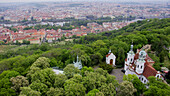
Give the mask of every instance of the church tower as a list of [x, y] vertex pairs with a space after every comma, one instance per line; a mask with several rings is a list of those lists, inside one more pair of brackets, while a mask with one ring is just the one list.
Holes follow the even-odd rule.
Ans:
[[138, 74], [142, 74], [144, 70], [144, 65], [146, 61], [145, 60], [147, 54], [145, 54], [147, 53], [143, 50], [139, 52], [139, 58], [137, 59], [136, 66], [136, 71]]
[[126, 71], [130, 63], [131, 65], [133, 63], [135, 54], [134, 55], [133, 49], [133, 45], [131, 45], [131, 49], [127, 54], [127, 61], [125, 61], [124, 70]]

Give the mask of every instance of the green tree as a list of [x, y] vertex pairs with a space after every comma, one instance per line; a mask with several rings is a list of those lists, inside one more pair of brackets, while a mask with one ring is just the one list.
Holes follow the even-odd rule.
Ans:
[[23, 39], [22, 44], [28, 44], [26, 45], [30, 44], [30, 41], [24, 40]]
[[16, 44], [17, 45], [21, 45], [21, 44], [17, 39]]
[[21, 89], [20, 96], [41, 96], [41, 93], [37, 91], [33, 90], [29, 87], [21, 87]]
[[19, 31], [15, 28], [11, 28], [12, 31], [16, 32]]
[[104, 84], [105, 84], [107, 79], [106, 78], [106, 77], [96, 72], [85, 72], [85, 77], [83, 79], [83, 83], [87, 90], [88, 91], [92, 90], [93, 89], [97, 89], [103, 85]]
[[91, 61], [91, 66], [97, 65], [100, 64], [103, 58], [103, 56], [99, 53], [98, 52], [90, 55]]
[[95, 71], [95, 72], [100, 74], [101, 75], [106, 76], [108, 74], [106, 70], [104, 70], [101, 68], [97, 68]]
[[164, 62], [165, 55], [166, 56], [164, 51], [160, 51], [162, 52], [159, 54], [161, 64], [162, 63]]
[[67, 76], [63, 74], [59, 74], [57, 75], [56, 76], [54, 86], [60, 88], [62, 88], [64, 84], [67, 79]]
[[52, 70], [51, 68], [47, 68], [39, 71], [36, 71], [35, 73], [31, 75], [31, 82], [37, 81], [38, 80], [42, 83], [48, 86], [49, 87], [53, 87], [54, 85], [55, 80], [56, 76], [56, 75]]
[[47, 96], [64, 96], [65, 92], [64, 94], [64, 89], [62, 88], [55, 88], [51, 87], [49, 91], [47, 92]]
[[82, 54], [80, 58], [83, 65], [84, 66], [90, 66], [90, 62], [91, 62], [90, 56], [89, 56], [86, 54], [83, 55]]
[[149, 86], [148, 90], [144, 92], [144, 95], [147, 96], [168, 96], [170, 93], [170, 86], [166, 85], [168, 84], [163, 83], [161, 79], [156, 78], [153, 76], [149, 76], [151, 77], [148, 77], [149, 82], [148, 85]]
[[63, 62], [59, 61], [58, 61], [54, 58], [52, 58], [50, 62], [50, 66], [52, 67], [56, 67], [63, 68], [64, 66]]
[[143, 93], [146, 89], [145, 85], [141, 82], [135, 74], [132, 75], [130, 74], [126, 75], [124, 75], [123, 78], [124, 81], [128, 81], [132, 83], [133, 83], [133, 85], [137, 90], [137, 92], [133, 93], [137, 96], [140, 96], [140, 94], [144, 94]]
[[106, 64], [105, 62], [101, 64], [100, 63], [99, 67], [105, 70], [107, 70], [108, 73], [111, 73], [113, 69], [112, 65]]
[[6, 78], [4, 78], [0, 80], [0, 95], [3, 96], [12, 96], [16, 95], [15, 89], [14, 91], [11, 87], [12, 85], [12, 83], [10, 81], [10, 79]]
[[70, 64], [66, 66], [63, 70], [65, 75], [69, 78], [73, 77], [74, 74], [81, 74], [81, 71], [77, 68], [73, 66], [75, 65], [72, 64]]
[[44, 57], [39, 57], [32, 65], [30, 68], [31, 69], [34, 67], [39, 67], [37, 68], [44, 69], [50, 67], [50, 63], [49, 65], [50, 60], [48, 58]]
[[85, 96], [86, 90], [86, 88], [82, 85], [84, 84], [76, 83], [75, 82], [71, 80], [67, 80], [65, 84], [64, 83], [65, 95], [68, 96]]
[[41, 95], [46, 95], [46, 93], [48, 90], [48, 86], [42, 83], [38, 80], [33, 82], [32, 82], [29, 87], [32, 89], [37, 91], [41, 93]]
[[49, 50], [49, 48], [48, 44], [43, 44], [40, 46], [40, 50], [45, 51]]
[[137, 91], [134, 87], [132, 83], [128, 81], [124, 81], [119, 85], [118, 90], [118, 91], [117, 95], [120, 96], [133, 96], [136, 91]]
[[123, 65], [124, 64], [125, 56], [121, 54], [125, 54], [124, 49], [120, 48], [118, 50], [118, 58], [116, 60], [118, 61], [116, 63], [119, 65]]
[[83, 76], [84, 76], [86, 71], [89, 72], [94, 72], [94, 69], [91, 67], [84, 66], [81, 70], [82, 77]]
[[19, 72], [14, 71], [6, 70], [8, 71], [3, 71], [0, 75], [0, 80], [6, 78], [11, 79], [9, 78], [15, 77], [21, 74], [17, 73]]
[[112, 83], [115, 87], [115, 89], [118, 85], [119, 84], [118, 81], [117, 81], [115, 76], [113, 75], [107, 74], [106, 77], [107, 81], [106, 82], [107, 84]]
[[31, 65], [30, 70], [29, 70], [27, 75], [28, 79], [31, 79], [31, 75], [32, 75], [36, 72], [42, 69], [48, 68], [50, 66], [49, 62], [51, 61], [47, 58], [45, 57], [40, 57]]
[[116, 90], [115, 86], [111, 83], [107, 84], [103, 84], [99, 89], [105, 96], [115, 96], [116, 94]]
[[13, 77], [9, 80], [12, 82], [13, 86], [10, 88], [14, 89], [18, 94], [20, 91], [20, 87], [26, 87], [30, 84], [29, 83], [26, 77], [22, 76], [16, 76], [18, 77]]
[[89, 91], [87, 95], [88, 96], [96, 96], [96, 94], [100, 92], [98, 89], [94, 89], [90, 91]]

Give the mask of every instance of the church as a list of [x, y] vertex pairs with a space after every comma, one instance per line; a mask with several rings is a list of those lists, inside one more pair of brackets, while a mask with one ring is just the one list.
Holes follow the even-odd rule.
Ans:
[[151, 64], [154, 64], [155, 63], [147, 54], [143, 49], [139, 50], [138, 48], [136, 55], [133, 51], [133, 45], [131, 45], [131, 49], [130, 50], [127, 54], [127, 59], [126, 57], [124, 66], [125, 74], [125, 75], [132, 74], [133, 76], [133, 74], [137, 75], [137, 76], [141, 81], [142, 83], [146, 84], [148, 81], [148, 77], [151, 76], [155, 76], [155, 77], [163, 79], [163, 77], [160, 72], [154, 69]]
[[106, 56], [106, 64], [109, 64], [113, 66], [117, 66], [115, 64], [116, 57], [112, 52], [111, 54], [111, 50], [109, 50], [109, 52]]
[[75, 62], [73, 61], [74, 66], [79, 69], [82, 69], [82, 65], [81, 60], [79, 62], [79, 58], [77, 54], [77, 61]]

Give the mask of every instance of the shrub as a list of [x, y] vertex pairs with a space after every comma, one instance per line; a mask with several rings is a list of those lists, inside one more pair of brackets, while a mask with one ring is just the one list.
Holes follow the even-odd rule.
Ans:
[[99, 67], [105, 70], [107, 70], [108, 73], [111, 73], [114, 68], [110, 65], [105, 63], [101, 64], [100, 63]]

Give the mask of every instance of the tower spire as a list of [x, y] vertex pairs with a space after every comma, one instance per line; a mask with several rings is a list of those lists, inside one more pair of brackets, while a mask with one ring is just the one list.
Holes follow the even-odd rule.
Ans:
[[132, 52], [133, 50], [133, 41], [132, 39], [131, 50]]
[[79, 58], [77, 54], [77, 61], [78, 63], [78, 58]]
[[111, 53], [111, 49], [110, 48], [109, 53]]

